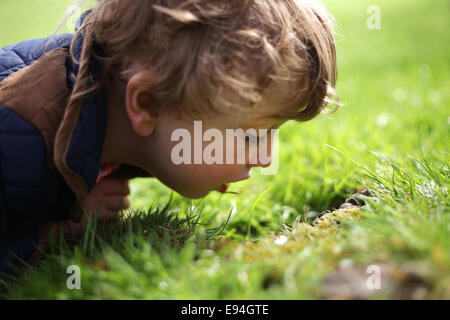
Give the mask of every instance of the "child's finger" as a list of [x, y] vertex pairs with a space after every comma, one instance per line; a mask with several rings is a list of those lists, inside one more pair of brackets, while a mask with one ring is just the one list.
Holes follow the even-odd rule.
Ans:
[[81, 236], [85, 231], [82, 224], [69, 220], [62, 221], [46, 221], [42, 222], [39, 226], [39, 231], [38, 244], [41, 249], [47, 249], [48, 243], [51, 241], [57, 242], [59, 240], [60, 230], [62, 229], [64, 234], [75, 237]]
[[103, 211], [99, 213], [98, 218], [97, 216], [98, 221], [106, 221], [115, 219], [118, 216], [119, 212], [118, 210], [103, 210]]
[[106, 210], [113, 211], [117, 211], [129, 209], [130, 205], [129, 199], [125, 196], [119, 196], [115, 195], [117, 196], [109, 196], [104, 199], [104, 206]]
[[64, 220], [66, 221], [62, 221], [63, 229], [64, 234], [75, 237], [78, 237], [84, 234], [86, 225], [85, 227], [83, 224], [69, 220]]
[[130, 193], [129, 185], [128, 184], [128, 180], [123, 180], [112, 178], [104, 178], [94, 187], [95, 189], [100, 191], [106, 194], [114, 194], [129, 195]]

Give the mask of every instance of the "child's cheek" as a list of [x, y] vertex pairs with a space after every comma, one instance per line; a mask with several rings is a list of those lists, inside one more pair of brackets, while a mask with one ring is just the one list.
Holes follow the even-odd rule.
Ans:
[[197, 180], [207, 182], [216, 183], [214, 184], [221, 183], [225, 183], [234, 176], [242, 169], [242, 165], [230, 164], [212, 164], [210, 165], [204, 164], [196, 166], [198, 167], [193, 170], [198, 178], [194, 180]]

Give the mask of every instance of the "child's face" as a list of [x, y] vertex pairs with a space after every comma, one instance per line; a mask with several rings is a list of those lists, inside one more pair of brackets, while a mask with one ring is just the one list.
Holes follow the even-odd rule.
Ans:
[[[286, 94], [288, 88], [279, 86], [273, 86], [263, 95], [263, 99], [250, 109], [232, 114], [203, 117], [201, 124], [201, 132], [198, 136], [198, 123], [195, 131], [194, 120], [178, 119], [174, 113], [168, 112], [161, 114], [157, 124], [151, 136], [152, 150], [149, 150], [149, 156], [152, 160], [147, 169], [162, 182], [179, 193], [190, 198], [197, 198], [202, 197], [212, 190], [224, 190], [227, 183], [243, 180], [249, 178], [251, 167], [265, 167], [270, 165], [270, 160], [260, 158], [257, 152], [253, 152], [249, 157], [249, 141], [246, 141], [245, 161], [238, 161], [237, 157], [238, 151], [237, 140], [232, 144], [227, 143], [226, 129], [255, 129], [259, 137], [259, 129], [266, 129], [266, 139], [255, 144], [260, 148], [262, 143], [265, 144], [267, 157], [271, 157], [273, 144], [272, 137], [270, 129], [277, 129], [287, 120], [281, 120], [273, 115], [279, 114], [280, 108], [288, 108], [277, 101]], [[221, 145], [223, 163], [205, 164], [204, 150], [208, 156], [208, 147], [215, 139], [202, 138], [204, 133], [211, 128], [217, 129], [223, 138]], [[172, 139], [172, 135], [176, 129], [184, 129], [189, 132], [191, 160], [189, 164], [183, 163], [177, 165], [174, 160], [174, 149], [181, 144], [183, 138]], [[201, 142], [197, 153], [200, 157], [201, 164], [194, 164], [195, 141], [196, 139]], [[227, 154], [230, 154], [229, 160], [234, 157], [234, 161], [227, 161]], [[178, 147], [175, 151], [175, 156], [180, 154]]]
[[[270, 165], [270, 163], [256, 156], [252, 162], [249, 158], [249, 142], [241, 141], [246, 144], [245, 161], [238, 161], [238, 142], [239, 138], [231, 145], [226, 144], [226, 129], [235, 129], [242, 128], [245, 132], [248, 128], [260, 129], [267, 129], [267, 138], [261, 143], [265, 143], [267, 147], [267, 156], [271, 157], [273, 141], [271, 141], [270, 129], [278, 128], [282, 123], [272, 118], [264, 119], [255, 118], [243, 120], [236, 116], [227, 116], [223, 115], [201, 119], [202, 132], [198, 135], [198, 124], [195, 132], [193, 120], [178, 120], [173, 114], [167, 113], [162, 115], [152, 135], [153, 147], [150, 151], [154, 158], [149, 169], [152, 174], [172, 189], [189, 198], [197, 198], [205, 196], [211, 190], [224, 190], [227, 183], [243, 180], [250, 177], [250, 171], [252, 167], [264, 167]], [[224, 139], [217, 150], [222, 150], [222, 164], [215, 163], [207, 164], [204, 154], [205, 148], [213, 142], [211, 140], [203, 141], [203, 134], [210, 128], [218, 129]], [[174, 141], [171, 139], [173, 132], [178, 129], [185, 129], [185, 133], [190, 132], [187, 136], [191, 155], [189, 163], [176, 164], [174, 158], [181, 153], [173, 152], [175, 147], [181, 143], [181, 138]], [[197, 154], [200, 155], [200, 164], [194, 164], [195, 142], [196, 138], [200, 142]], [[227, 154], [232, 153], [234, 160], [227, 162]]]
[[[150, 173], [166, 185], [184, 196], [191, 198], [198, 198], [204, 196], [213, 190], [224, 191], [226, 184], [249, 178], [251, 167], [264, 167], [270, 165], [270, 159], [273, 145], [271, 129], [277, 129], [287, 120], [280, 120], [278, 116], [281, 109], [290, 107], [279, 102], [281, 98], [289, 94], [289, 86], [275, 85], [266, 88], [263, 99], [250, 108], [244, 108], [240, 111], [231, 112], [225, 115], [207, 116], [198, 117], [195, 121], [201, 121], [201, 129], [199, 129], [199, 122], [195, 123], [193, 119], [186, 117], [179, 118], [175, 112], [166, 111], [160, 112], [157, 117], [150, 116], [147, 111], [139, 106], [139, 99], [133, 98], [139, 90], [139, 77], [135, 76], [137, 80], [130, 80], [127, 91], [127, 111], [135, 131], [142, 139], [140, 156], [142, 168]], [[231, 143], [226, 132], [230, 130], [240, 129], [244, 131], [255, 128], [257, 136], [264, 135], [266, 140], [251, 143], [242, 136]], [[238, 158], [238, 145], [245, 146], [245, 159]], [[257, 151], [263, 145], [265, 158], [260, 158], [259, 152], [249, 152], [258, 145]], [[212, 138], [204, 136], [208, 129], [215, 129]], [[213, 155], [222, 162], [209, 161], [212, 157], [207, 155]], [[218, 134], [222, 139], [215, 140]], [[258, 131], [265, 128], [266, 133]], [[181, 131], [181, 136], [174, 136]], [[184, 158], [186, 151], [188, 155]]]

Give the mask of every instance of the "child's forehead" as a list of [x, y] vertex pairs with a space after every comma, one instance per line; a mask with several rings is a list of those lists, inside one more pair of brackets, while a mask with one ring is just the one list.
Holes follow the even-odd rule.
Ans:
[[298, 111], [301, 105], [298, 98], [294, 99], [295, 93], [300, 91], [298, 85], [296, 89], [294, 81], [277, 81], [273, 80], [261, 93], [261, 99], [252, 103], [243, 99], [236, 93], [229, 90], [218, 90], [218, 93], [227, 101], [228, 105], [217, 108], [219, 110], [212, 110], [199, 113], [194, 112], [191, 116], [187, 116], [186, 120], [190, 121], [193, 119], [207, 121], [211, 123], [218, 123], [222, 122], [230, 124], [237, 125], [242, 128], [247, 127], [267, 127], [268, 124], [278, 126], [292, 118], [289, 116]]

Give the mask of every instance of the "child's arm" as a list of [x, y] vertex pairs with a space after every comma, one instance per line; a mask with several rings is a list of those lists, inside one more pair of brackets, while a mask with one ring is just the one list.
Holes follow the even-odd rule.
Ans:
[[[7, 228], [8, 221], [6, 205], [3, 194], [2, 185], [0, 184], [0, 274], [5, 273], [14, 273], [14, 266], [17, 266], [16, 257], [23, 260], [30, 256], [34, 249], [32, 243], [36, 241], [37, 237], [36, 233], [31, 232], [19, 235], [9, 235]], [[0, 182], [2, 181], [1, 169], [0, 171]], [[15, 255], [10, 255], [12, 251]]]

